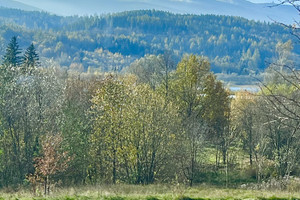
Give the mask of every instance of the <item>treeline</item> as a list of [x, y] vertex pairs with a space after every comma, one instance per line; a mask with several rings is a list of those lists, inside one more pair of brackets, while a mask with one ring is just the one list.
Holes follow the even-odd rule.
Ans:
[[268, 71], [268, 81], [260, 93], [239, 92], [233, 96], [210, 71], [210, 62], [204, 57], [192, 55], [183, 57], [177, 66], [168, 54], [146, 57], [134, 63], [125, 74], [114, 73], [106, 74], [96, 74], [72, 72], [58, 67], [45, 68], [40, 66], [39, 58], [34, 46], [30, 45], [22, 56], [15, 36], [8, 45], [1, 65], [0, 102], [0, 187], [30, 186], [35, 191], [42, 184], [45, 194], [49, 193], [52, 184], [64, 186], [101, 183], [112, 184], [120, 183], [141, 184], [164, 183], [185, 183], [190, 185], [203, 183], [232, 186], [275, 178], [280, 179], [287, 176], [299, 175], [299, 144], [300, 140], [299, 127], [299, 83], [295, 72], [277, 68], [280, 63], [274, 63], [273, 72]]
[[[214, 73], [235, 73], [241, 75], [256, 74], [265, 70], [273, 58], [277, 57], [276, 47], [277, 43], [285, 43], [290, 40], [294, 40], [289, 31], [277, 24], [255, 22], [238, 17], [207, 15], [182, 15], [159, 11], [149, 10], [126, 12], [101, 16], [77, 17], [62, 17], [36, 12], [27, 12], [18, 10], [1, 8], [0, 17], [0, 41], [4, 46], [0, 54], [4, 55], [5, 44], [13, 35], [19, 35], [22, 47], [27, 47], [33, 40], [45, 66], [48, 62], [43, 58], [52, 58], [61, 65], [68, 68], [72, 65], [81, 65], [84, 71], [96, 69], [103, 72], [120, 70], [129, 65], [135, 60], [150, 54], [160, 55], [165, 51], [171, 51], [176, 57], [177, 63], [185, 53], [199, 54], [207, 56], [211, 62]], [[292, 52], [299, 55], [299, 47], [295, 46]]]

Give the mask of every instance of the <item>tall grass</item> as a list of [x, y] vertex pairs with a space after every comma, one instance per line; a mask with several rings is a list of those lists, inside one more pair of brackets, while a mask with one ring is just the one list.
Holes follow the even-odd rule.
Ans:
[[103, 200], [161, 200], [217, 200], [240, 200], [244, 199], [251, 200], [292, 200], [300, 199], [300, 192], [274, 191], [253, 190], [239, 189], [227, 189], [205, 186], [198, 186], [190, 188], [184, 186], [164, 185], [151, 185], [147, 186], [133, 185], [99, 185], [97, 186], [90, 186], [74, 187], [55, 189], [50, 195], [45, 197], [40, 193], [34, 195], [27, 190], [21, 190], [17, 192], [10, 192], [0, 191], [0, 200], [9, 199], [18, 200], [26, 200], [33, 199], [40, 200], [44, 199], [55, 200], [92, 200], [96, 199]]

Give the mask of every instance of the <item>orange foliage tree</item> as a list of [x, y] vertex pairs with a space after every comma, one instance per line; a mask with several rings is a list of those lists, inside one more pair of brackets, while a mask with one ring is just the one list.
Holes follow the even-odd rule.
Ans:
[[41, 147], [42, 147], [41, 152], [41, 156], [35, 158], [35, 174], [31, 175], [29, 179], [33, 186], [34, 191], [36, 188], [37, 183], [39, 182], [43, 183], [44, 189], [44, 194], [46, 195], [50, 193], [50, 186], [53, 176], [59, 172], [63, 172], [64, 171], [68, 168], [68, 164], [71, 159], [67, 152], [63, 151], [61, 147], [62, 139], [62, 137], [58, 134], [54, 135], [47, 135], [43, 141]]

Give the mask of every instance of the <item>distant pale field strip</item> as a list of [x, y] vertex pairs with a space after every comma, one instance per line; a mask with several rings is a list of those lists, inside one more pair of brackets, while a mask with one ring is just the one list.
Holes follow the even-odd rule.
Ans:
[[51, 195], [47, 197], [39, 196], [34, 196], [28, 191], [22, 191], [14, 193], [0, 192], [0, 199], [18, 199], [22, 200], [37, 199], [69, 199], [67, 200], [76, 199], [112, 199], [116, 200], [136, 199], [161, 199], [165, 200], [172, 199], [182, 200], [193, 199], [220, 199], [224, 200], [235, 199], [242, 199], [275, 200], [294, 199], [292, 200], [300, 199], [300, 192], [274, 191], [253, 190], [235, 189], [223, 189], [205, 186], [201, 186], [190, 188], [173, 185], [153, 185], [147, 186], [125, 185], [116, 185], [114, 186], [90, 186], [74, 188], [72, 187], [53, 191]]
[[230, 86], [229, 89], [234, 92], [241, 91], [243, 91], [254, 92], [254, 93], [259, 91], [260, 90], [259, 86], [255, 85], [232, 85], [234, 86]]

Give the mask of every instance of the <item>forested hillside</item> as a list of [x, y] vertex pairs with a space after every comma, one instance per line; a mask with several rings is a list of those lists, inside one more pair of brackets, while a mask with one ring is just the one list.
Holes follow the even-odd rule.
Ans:
[[56, 65], [46, 67], [40, 61], [34, 45], [29, 45], [25, 51], [20, 50], [17, 38], [13, 36], [6, 48], [0, 67], [0, 188], [30, 188], [34, 194], [39, 191], [46, 195], [52, 192], [54, 187], [125, 183], [130, 184], [150, 184], [157, 183], [193, 185], [202, 183], [212, 185], [238, 187], [243, 184], [248, 188], [259, 188], [270, 187], [278, 189], [285, 189], [289, 187], [299, 187], [298, 179], [300, 171], [299, 96], [299, 73], [294, 70], [293, 63], [280, 59], [276, 60], [268, 70], [259, 93], [252, 93], [245, 91], [233, 93], [227, 90], [210, 70], [210, 62], [206, 57], [193, 55], [184, 55], [177, 65], [169, 53], [156, 56], [149, 55], [136, 61], [122, 74], [117, 72], [101, 73], [79, 72], [73, 69], [68, 71]]
[[[252, 20], [265, 21], [269, 22], [278, 21], [289, 24], [293, 24], [298, 15], [297, 11], [291, 5], [287, 4], [276, 6], [276, 1], [266, 0], [261, 1], [253, 0], [184, 0], [111, 0], [110, 1], [104, 0], [87, 0], [83, 1], [79, 0], [45, 0], [41, 1], [31, 0], [17, 0], [18, 2], [22, 2], [27, 5], [37, 7], [44, 11], [63, 16], [82, 15], [80, 16], [97, 14], [98, 15], [128, 11], [137, 10], [160, 10], [178, 14], [193, 14], [197, 15], [204, 14], [225, 15], [230, 16], [240, 16]], [[8, 0], [0, 0], [0, 6], [9, 7], [6, 2], [1, 3]], [[20, 9], [24, 9], [24, 6], [20, 5]], [[14, 0], [10, 0], [11, 5]], [[18, 8], [13, 5], [12, 8]]]
[[[134, 11], [100, 16], [78, 17], [61, 17], [42, 13], [0, 8], [0, 33], [1, 54], [0, 69], [0, 190], [15, 191], [23, 189], [32, 191], [33, 196], [47, 196], [59, 187], [126, 184], [147, 185], [151, 184], [182, 185], [191, 187], [198, 184], [226, 187], [242, 187], [252, 189], [299, 190], [300, 164], [300, 100], [299, 44], [300, 34], [298, 24], [286, 29], [280, 25], [251, 21], [237, 17], [206, 15], [178, 15], [166, 12], [150, 10]], [[234, 74], [243, 77], [261, 75], [260, 89], [256, 92], [228, 90], [216, 76], [216, 72], [225, 77]], [[98, 190], [96, 199], [102, 196]], [[177, 199], [192, 199], [181, 196]]]
[[[295, 55], [300, 52], [298, 45], [294, 47], [288, 45], [288, 40], [294, 40], [289, 31], [277, 24], [263, 23], [248, 20], [238, 17], [207, 15], [179, 15], [153, 10], [133, 11], [101, 16], [79, 17], [61, 17], [38, 12], [27, 12], [11, 9], [1, 8], [0, 17], [1, 30], [0, 28], [1, 55], [3, 55], [5, 46], [11, 37], [15, 35], [20, 39], [22, 48], [29, 45], [33, 41], [40, 55], [44, 65], [51, 65], [54, 61], [61, 66], [69, 68], [73, 66], [82, 70], [94, 70], [107, 71], [116, 70], [121, 71], [124, 67], [129, 66], [134, 60], [149, 54], [159, 54], [167, 51], [174, 55], [176, 62], [185, 54], [190, 53], [206, 56], [210, 59], [213, 71], [219, 73], [256, 74], [264, 71], [269, 64], [280, 55], [280, 51], [292, 51]], [[296, 55], [285, 59], [297, 59]]]

